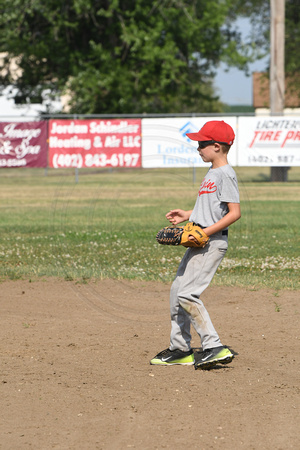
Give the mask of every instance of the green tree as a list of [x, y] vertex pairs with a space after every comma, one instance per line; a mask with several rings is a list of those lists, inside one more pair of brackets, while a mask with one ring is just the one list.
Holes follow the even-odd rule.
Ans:
[[288, 79], [289, 87], [300, 99], [300, 61], [299, 57], [300, 39], [300, 0], [286, 0], [286, 14], [285, 25], [286, 33], [285, 40], [285, 66], [286, 74], [289, 78]]
[[[219, 112], [222, 106], [213, 90], [213, 77], [220, 61], [246, 70], [248, 62], [256, 58], [256, 48], [251, 41], [246, 46], [233, 26], [238, 0], [178, 0], [91, 0], [0, 0], [3, 12], [0, 16], [0, 42], [2, 51], [7, 53], [2, 63], [0, 81], [1, 87], [14, 86], [16, 103], [41, 101], [46, 90], [54, 96], [69, 93], [71, 112], [82, 114], [105, 113], [118, 113]], [[9, 69], [13, 57], [20, 69], [17, 77], [12, 75]]]

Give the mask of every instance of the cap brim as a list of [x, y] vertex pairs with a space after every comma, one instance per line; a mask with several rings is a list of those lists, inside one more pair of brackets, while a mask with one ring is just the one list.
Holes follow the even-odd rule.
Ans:
[[210, 137], [206, 136], [203, 134], [199, 132], [197, 133], [186, 133], [186, 136], [190, 139], [196, 141], [211, 141], [212, 139]]

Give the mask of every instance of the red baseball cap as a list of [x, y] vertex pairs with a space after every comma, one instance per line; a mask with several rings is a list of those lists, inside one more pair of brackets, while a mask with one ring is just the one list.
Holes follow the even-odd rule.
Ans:
[[215, 141], [219, 143], [223, 143], [225, 144], [232, 145], [235, 137], [235, 134], [231, 126], [223, 121], [210, 121], [205, 123], [203, 127], [196, 133], [189, 133], [185, 134], [192, 140], [199, 141]]

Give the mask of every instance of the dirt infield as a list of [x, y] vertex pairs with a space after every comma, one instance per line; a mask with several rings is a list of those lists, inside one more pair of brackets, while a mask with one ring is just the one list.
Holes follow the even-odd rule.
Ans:
[[[1, 449], [169, 449], [299, 449], [299, 292], [210, 287], [202, 297], [224, 344], [228, 345], [237, 355], [229, 366], [221, 366], [209, 371], [194, 370], [192, 366], [157, 367], [149, 365], [149, 360], [159, 351], [168, 346], [170, 329], [168, 303], [170, 285], [157, 283], [106, 280], [87, 284], [56, 280], [40, 280], [36, 282], [15, 281], [3, 282], [0, 287], [1, 319], [1, 381], [0, 412]], [[193, 346], [199, 347], [199, 340], [194, 335]]]

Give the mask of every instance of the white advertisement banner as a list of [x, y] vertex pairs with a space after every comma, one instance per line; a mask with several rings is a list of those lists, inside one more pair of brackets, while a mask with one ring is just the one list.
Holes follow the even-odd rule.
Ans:
[[[199, 155], [197, 151], [197, 142], [189, 139], [185, 133], [196, 132], [208, 121], [213, 120], [223, 120], [230, 124], [236, 133], [236, 117], [219, 117], [215, 118], [199, 117], [182, 117], [180, 118], [152, 118], [142, 120], [142, 167], [145, 168], [205, 167], [211, 165], [208, 163], [204, 163]], [[230, 150], [228, 160], [231, 165], [235, 166], [237, 162], [236, 145], [235, 142]]]
[[237, 142], [238, 148], [238, 159], [237, 164], [240, 166], [300, 166], [300, 117], [276, 116], [262, 118], [260, 117], [238, 117], [238, 138]]

